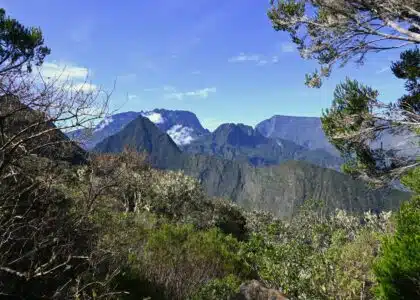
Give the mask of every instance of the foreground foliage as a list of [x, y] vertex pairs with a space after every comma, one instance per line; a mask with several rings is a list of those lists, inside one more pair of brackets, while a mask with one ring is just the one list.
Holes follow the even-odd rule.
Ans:
[[395, 235], [386, 236], [383, 241], [382, 248], [382, 253], [375, 266], [375, 271], [379, 284], [377, 291], [378, 296], [385, 299], [416, 299], [420, 297], [420, 198], [419, 194], [420, 190], [420, 169], [417, 168], [404, 178], [403, 182], [417, 193], [411, 200], [412, 201], [403, 204], [396, 218], [395, 231]]

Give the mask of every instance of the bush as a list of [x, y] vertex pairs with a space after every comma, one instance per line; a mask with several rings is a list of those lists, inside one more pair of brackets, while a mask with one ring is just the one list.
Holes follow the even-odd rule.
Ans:
[[221, 279], [215, 279], [210, 281], [201, 288], [190, 300], [228, 300], [233, 298], [239, 292], [239, 288], [241, 284], [241, 280], [237, 277], [231, 274]]
[[234, 237], [224, 235], [220, 230], [215, 228], [204, 231], [198, 231], [191, 225], [175, 225], [165, 224], [159, 230], [152, 231], [146, 245], [143, 259], [147, 277], [151, 279], [155, 282], [164, 286], [167, 292], [168, 297], [172, 299], [183, 299], [195, 292], [204, 284], [210, 280], [217, 278], [222, 278], [232, 273], [247, 273], [238, 257], [239, 243]]
[[223, 199], [216, 199], [212, 202], [213, 210], [213, 217], [212, 224], [220, 229], [224, 233], [228, 235], [230, 234], [239, 240], [242, 241], [247, 239], [249, 231], [246, 227], [247, 220], [243, 212], [239, 207], [234, 204]]
[[375, 265], [375, 273], [379, 284], [376, 290], [378, 296], [383, 299], [420, 299], [420, 196], [414, 196], [411, 201], [403, 204], [396, 219], [396, 230], [394, 235], [388, 236], [384, 239], [381, 251], [381, 255]]
[[299, 214], [289, 222], [276, 221], [263, 227], [259, 226], [259, 232], [253, 234], [248, 243], [244, 244], [241, 254], [251, 269], [257, 273], [256, 277], [261, 279], [268, 287], [282, 290], [293, 299], [352, 299], [362, 297], [368, 299], [373, 297], [370, 289], [374, 282], [374, 277], [372, 273], [372, 265], [379, 246], [381, 236], [387, 229], [389, 214], [384, 212], [378, 216], [366, 213], [361, 223], [360, 217], [350, 215], [341, 210], [331, 215], [322, 215], [311, 207], [307, 208], [304, 207]]

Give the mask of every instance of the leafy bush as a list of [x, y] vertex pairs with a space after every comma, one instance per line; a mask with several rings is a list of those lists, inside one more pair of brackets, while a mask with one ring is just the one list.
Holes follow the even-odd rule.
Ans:
[[413, 171], [402, 181], [415, 192], [418, 193], [410, 201], [403, 204], [396, 218], [396, 224], [395, 233], [384, 238], [380, 256], [375, 265], [375, 272], [379, 284], [376, 291], [379, 297], [385, 299], [420, 299], [420, 196], [418, 195], [420, 188], [420, 168]]
[[231, 299], [239, 292], [239, 288], [241, 284], [241, 280], [237, 277], [231, 274], [221, 279], [218, 278], [210, 281], [201, 288], [190, 300], [227, 300]]
[[210, 204], [213, 208], [212, 213], [213, 217], [211, 225], [218, 227], [223, 233], [232, 235], [239, 240], [242, 241], [247, 239], [249, 231], [247, 227], [246, 228], [247, 220], [244, 211], [236, 205], [223, 199], [216, 199]]
[[222, 278], [227, 275], [233, 273], [246, 273], [246, 269], [242, 267], [241, 262], [237, 254], [240, 248], [240, 244], [235, 238], [225, 235], [215, 228], [204, 231], [198, 231], [190, 225], [172, 225], [166, 224], [151, 233], [146, 245], [143, 259], [147, 277], [153, 279], [153, 281], [164, 286], [171, 299], [182, 299], [198, 290], [205, 283], [215, 278]]
[[368, 213], [362, 218], [339, 211], [332, 215], [323, 215], [311, 208], [305, 208], [294, 218], [289, 222], [276, 222], [266, 226], [266, 230], [254, 233], [248, 243], [244, 244], [241, 254], [250, 267], [267, 286], [282, 290], [293, 299], [350, 299], [357, 298], [361, 295], [366, 299], [373, 298], [370, 288], [374, 283], [374, 278], [371, 269], [380, 241], [380, 237], [387, 229], [390, 213], [383, 213], [377, 216]]

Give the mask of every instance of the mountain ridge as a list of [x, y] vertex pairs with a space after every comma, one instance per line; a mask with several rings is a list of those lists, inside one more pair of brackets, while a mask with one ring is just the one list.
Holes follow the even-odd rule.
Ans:
[[227, 159], [233, 159], [243, 161], [247, 161], [254, 166], [262, 166], [275, 165], [288, 160], [301, 160], [310, 162], [321, 166], [339, 170], [342, 160], [321, 149], [315, 150], [310, 150], [304, 146], [298, 145], [291, 141], [277, 138], [273, 139], [265, 137], [258, 131], [252, 127], [244, 124], [225, 123], [216, 128], [211, 134], [204, 135], [187, 145], [180, 147], [185, 151], [191, 153], [214, 155]]

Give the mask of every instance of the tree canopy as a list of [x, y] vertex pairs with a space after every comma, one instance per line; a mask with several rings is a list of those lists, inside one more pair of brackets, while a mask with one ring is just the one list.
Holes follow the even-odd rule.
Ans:
[[[420, 128], [419, 102], [420, 56], [418, 48], [405, 51], [400, 55], [400, 60], [392, 64], [391, 69], [397, 78], [405, 79], [405, 86], [408, 93], [393, 103], [385, 103], [379, 99], [379, 92], [356, 81], [348, 79], [336, 87], [331, 108], [326, 110], [322, 117], [323, 129], [330, 140], [344, 156], [347, 162], [344, 166], [344, 170], [351, 174], [361, 176], [376, 183], [388, 182], [398, 178], [409, 170], [419, 165], [414, 154], [404, 149], [384, 149], [380, 147], [372, 147], [373, 143], [379, 140], [385, 134], [393, 135], [398, 134], [406, 136], [412, 139], [411, 143], [417, 143], [416, 137]], [[415, 149], [414, 145], [405, 147]]]
[[271, 8], [267, 14], [270, 19], [275, 30], [288, 32], [304, 58], [317, 60], [321, 67], [312, 74], [306, 74], [306, 84], [312, 87], [320, 87], [322, 83], [322, 77], [328, 77], [334, 64], [339, 63], [343, 65], [353, 59], [360, 64], [364, 62], [365, 56], [369, 53], [376, 53], [387, 50], [401, 48], [411, 45], [420, 43], [420, 2], [416, 0], [383, 0], [379, 1], [371, 0], [271, 0]]
[[33, 27], [26, 27], [16, 20], [7, 16], [4, 9], [0, 8], [0, 75], [4, 74], [11, 71], [20, 71], [25, 65], [29, 73], [32, 69], [32, 64], [38, 66], [42, 64], [46, 56], [50, 54], [50, 49], [44, 45], [44, 40], [42, 32], [39, 28]]

